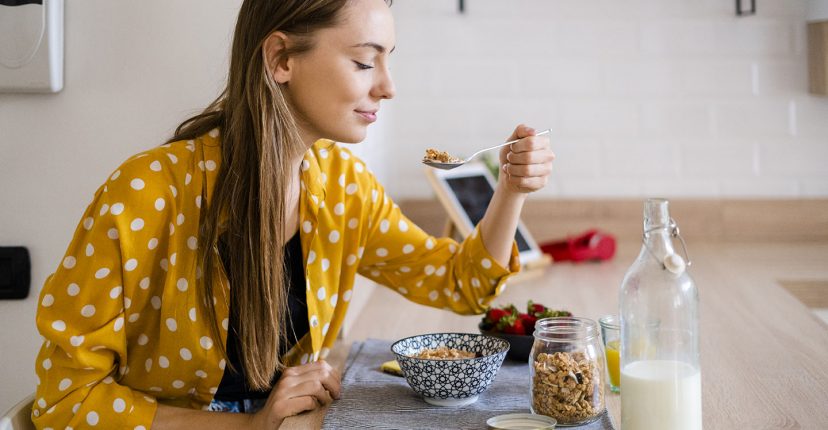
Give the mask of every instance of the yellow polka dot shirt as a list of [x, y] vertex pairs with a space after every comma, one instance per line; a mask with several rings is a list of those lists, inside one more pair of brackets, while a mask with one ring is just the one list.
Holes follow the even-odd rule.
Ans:
[[[215, 342], [226, 342], [229, 310], [229, 286], [225, 278], [214, 295], [222, 339], [213, 339], [197, 295], [201, 272], [196, 265], [201, 206], [209, 203], [220, 163], [219, 132], [214, 130], [198, 139], [171, 143], [134, 156], [121, 165], [95, 193], [56, 272], [47, 279], [39, 298], [37, 326], [45, 340], [36, 360], [38, 383], [32, 418], [38, 428], [93, 427], [145, 430], [151, 427], [157, 402], [187, 408], [207, 408], [222, 378], [226, 365]], [[320, 140], [305, 154], [301, 167], [300, 236], [304, 255], [310, 332], [283, 357], [290, 366], [325, 358], [333, 345], [349, 305], [356, 273], [390, 287], [413, 302], [466, 314], [483, 312], [510, 274], [519, 270], [516, 245], [508, 268], [501, 267], [487, 252], [477, 229], [462, 243], [428, 235], [403, 215], [361, 160], [333, 141]]]

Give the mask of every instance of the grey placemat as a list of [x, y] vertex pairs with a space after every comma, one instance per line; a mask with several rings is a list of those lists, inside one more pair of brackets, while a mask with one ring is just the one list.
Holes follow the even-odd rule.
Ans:
[[[427, 403], [411, 389], [404, 378], [383, 373], [379, 369], [382, 363], [396, 358], [390, 350], [391, 342], [382, 340], [369, 339], [364, 342], [354, 342], [346, 362], [342, 382], [343, 389], [341, 399], [332, 403], [325, 417], [322, 429], [477, 429], [486, 428], [486, 420], [497, 415], [512, 413], [529, 413], [530, 397], [530, 385], [528, 364], [506, 359], [492, 384], [473, 404], [457, 408], [433, 406]], [[604, 413], [601, 419], [587, 425], [572, 428], [582, 430], [615, 430], [608, 414]]]

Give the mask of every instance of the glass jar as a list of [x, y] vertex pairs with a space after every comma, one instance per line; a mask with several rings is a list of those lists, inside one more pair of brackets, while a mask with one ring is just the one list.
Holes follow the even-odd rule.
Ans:
[[533, 413], [549, 416], [556, 419], [561, 426], [580, 425], [597, 419], [605, 410], [604, 386], [605, 368], [605, 357], [597, 323], [591, 319], [572, 317], [543, 318], [536, 323], [533, 344], [529, 361], [531, 384], [531, 409]]

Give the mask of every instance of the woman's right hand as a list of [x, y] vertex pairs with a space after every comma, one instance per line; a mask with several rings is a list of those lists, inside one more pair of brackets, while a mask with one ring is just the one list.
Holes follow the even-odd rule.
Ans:
[[270, 394], [266, 405], [252, 417], [253, 429], [274, 429], [279, 427], [285, 418], [329, 404], [340, 397], [340, 374], [325, 361], [321, 360], [316, 362], [285, 369]]

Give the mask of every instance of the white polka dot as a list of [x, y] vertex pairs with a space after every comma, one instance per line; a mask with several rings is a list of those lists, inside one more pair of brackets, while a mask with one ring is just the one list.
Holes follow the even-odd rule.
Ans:
[[435, 273], [435, 267], [432, 265], [426, 265], [424, 269], [424, 273], [429, 276]]
[[356, 255], [351, 254], [347, 256], [346, 263], [348, 266], [352, 266], [355, 263], [357, 259]]
[[476, 277], [471, 279], [471, 283], [473, 287], [478, 288], [481, 286], [480, 281]]
[[118, 317], [115, 321], [113, 325], [113, 330], [116, 332], [120, 331], [123, 327], [124, 321], [123, 317]]
[[154, 206], [156, 210], [160, 211], [164, 209], [166, 205], [166, 203], [164, 199], [163, 198], [159, 198], [155, 200]]
[[192, 250], [196, 250], [198, 242], [196, 237], [192, 236], [188, 238], [187, 243], [188, 248]]
[[312, 230], [312, 223], [310, 222], [311, 221], [305, 220], [302, 225], [304, 233], [310, 233]]
[[107, 235], [109, 238], [115, 240], [119, 238], [119, 234], [117, 229], [113, 228], [112, 228], [108, 230]]
[[435, 245], [432, 239], [428, 238], [425, 244], [425, 247], [430, 250], [434, 248]]
[[[47, 358], [43, 360], [42, 364], [43, 368], [47, 370], [51, 368], [52, 364], [50, 359], [48, 358]], [[41, 406], [44, 407], [46, 406]]]
[[358, 221], [356, 218], [352, 218], [348, 221], [348, 225], [347, 223], [349, 229], [356, 229], [356, 228], [358, 225]]
[[181, 213], [177, 216], [176, 220], [176, 224], [180, 226], [181, 225], [183, 224], [185, 220], [185, 216]]
[[389, 229], [390, 225], [390, 222], [387, 220], [382, 220], [380, 223], [380, 230], [382, 233], [386, 233]]
[[[181, 348], [179, 352], [180, 355], [182, 359], [188, 361], [192, 359], [192, 354], [190, 350], [186, 348]], [[203, 338], [202, 341], [203, 343]], [[205, 348], [208, 349], [210, 348]]]
[[135, 189], [136, 190], [142, 190], [145, 186], [145, 185], [144, 181], [138, 178], [134, 178], [130, 183], [131, 188]]
[[205, 378], [208, 376], [207, 373], [202, 370], [197, 370], [195, 373], [196, 376], [203, 379], [204, 378]]
[[94, 246], [90, 243], [88, 243], [85, 250], [85, 253], [87, 257], [92, 256], [94, 253]]
[[310, 164], [308, 160], [303, 160], [301, 164], [301, 169], [302, 171], [306, 171], [310, 168]]
[[362, 258], [364, 251], [364, 247], [360, 247], [358, 248], [358, 252], [357, 254], [359, 258]]
[[311, 315], [309, 320], [310, 324], [310, 327], [316, 327], [319, 325], [319, 321], [317, 316], [315, 315]]
[[432, 301], [436, 301], [439, 297], [439, 293], [436, 291], [431, 291], [428, 296], [429, 300]]
[[170, 153], [168, 153], [166, 154], [173, 164], [176, 164], [178, 160], [176, 156]]
[[325, 272], [329, 269], [330, 265], [330, 263], [329, 259], [325, 258], [324, 257], [321, 261], [321, 267], [323, 272]]
[[326, 292], [325, 287], [320, 287], [318, 291], [317, 292], [317, 296], [318, 300], [322, 301], [326, 299]]
[[145, 334], [141, 334], [138, 338], [138, 344], [143, 346], [147, 344], [149, 339], [148, 338]]
[[64, 391], [70, 387], [72, 383], [72, 380], [68, 378], [65, 378], [60, 381], [58, 389], [59, 388], [60, 391]]
[[202, 196], [196, 196], [195, 201], [197, 207], [200, 208], [201, 208], [202, 204]]
[[162, 368], [168, 368], [169, 366], [169, 361], [166, 356], [162, 356], [164, 355], [158, 357], [158, 365]]
[[55, 330], [59, 332], [62, 332], [66, 330], [66, 325], [64, 321], [60, 320], [55, 320], [51, 325], [51, 327]]
[[450, 253], [454, 254], [455, 253], [456, 253], [457, 248], [454, 244], [450, 244], [449, 247]]
[[[140, 313], [132, 313], [134, 314], [130, 314], [128, 318], [128, 322], [133, 323], [140, 319]], [[126, 298], [125, 300], [127, 300]]]
[[482, 267], [486, 269], [490, 269], [492, 266], [492, 261], [487, 258], [483, 258], [480, 263]]
[[319, 150], [319, 154], [321, 158], [327, 158], [328, 156], [328, 152], [326, 149], [322, 148]]
[[45, 294], [40, 304], [44, 307], [50, 307], [54, 302], [54, 298], [55, 297], [50, 294]]
[[338, 298], [338, 294], [333, 294], [330, 299], [331, 306], [334, 307], [336, 306]]
[[72, 412], [73, 414], [77, 414], [77, 412], [80, 407], [80, 403], [77, 403], [73, 405]]
[[160, 171], [162, 167], [160, 162], [156, 160], [157, 161], [153, 161], [150, 165], [150, 169], [153, 171], [158, 172]]
[[364, 165], [361, 163], [357, 162], [354, 166], [356, 171], [360, 173], [362, 173], [364, 170]]
[[95, 314], [96, 310], [95, 306], [90, 304], [86, 304], [81, 310], [81, 315], [88, 318], [93, 316]]
[[348, 289], [350, 290], [346, 290], [343, 294], [343, 301], [345, 302], [349, 302], [351, 298], [352, 294], [352, 290]]
[[402, 249], [404, 254], [408, 254], [414, 251], [414, 246], [410, 244], [406, 244]]
[[338, 242], [340, 238], [340, 233], [336, 230], [332, 230], [334, 231], [331, 231], [328, 238], [331, 243], [336, 243]]
[[376, 255], [380, 257], [386, 257], [388, 254], [388, 250], [384, 248], [378, 248], [376, 251]]
[[107, 268], [102, 268], [98, 270], [97, 270], [94, 276], [98, 279], [102, 279], [108, 276], [110, 272], [111, 271]]
[[187, 291], [188, 287], [188, 283], [187, 279], [183, 278], [180, 278], [177, 282], [177, 287], [179, 291], [183, 292]]
[[223, 358], [219, 363], [218, 365], [221, 370], [224, 370], [226, 366], [226, 362]]
[[171, 185], [169, 187], [171, 192], [173, 195], [173, 197], [177, 197], [177, 188], [175, 186]]
[[113, 410], [118, 413], [121, 413], [125, 410], [126, 404], [124, 400], [120, 398], [116, 398], [113, 403]]
[[213, 346], [213, 341], [210, 337], [204, 336], [200, 338], [200, 344], [203, 348], [208, 350], [212, 348]]
[[94, 219], [92, 217], [88, 217], [84, 219], [83, 224], [83, 225], [86, 231], [91, 230], [92, 227], [94, 223]]
[[405, 273], [409, 273], [411, 270], [411, 268], [407, 266], [401, 266], [399, 269], [400, 272]]
[[172, 386], [177, 389], [183, 388], [185, 384], [183, 381], [179, 380], [175, 380], [172, 382]]
[[156, 248], [159, 242], [158, 239], [154, 238], [153, 238], [148, 241], [148, 249], [153, 250]]
[[219, 135], [219, 130], [216, 128], [213, 129], [208, 132], [209, 136], [213, 138], [217, 138]]
[[346, 188], [346, 194], [351, 195], [357, 192], [358, 188], [357, 184], [353, 183], [350, 183]]
[[341, 187], [345, 187], [345, 176], [346, 175], [342, 174], [338, 177], [338, 183]]
[[169, 261], [165, 258], [161, 260], [159, 264], [161, 268], [165, 271], [168, 271]]
[[109, 211], [109, 205], [107, 204], [103, 204], [98, 214], [102, 216]]
[[378, 191], [374, 189], [373, 191], [372, 189], [372, 202], [376, 202], [378, 198]]
[[445, 274], [446, 270], [446, 266], [445, 265], [441, 265], [435, 272], [437, 276], [442, 276]]
[[208, 171], [212, 171], [216, 169], [216, 162], [212, 160], [207, 160], [206, 163], [205, 162]]
[[63, 261], [63, 265], [66, 269], [70, 269], [74, 268], [76, 264], [76, 260], [75, 257], [71, 256], [66, 256]]
[[175, 319], [171, 318], [167, 318], [165, 322], [165, 323], [169, 331], [175, 332], [177, 329], [177, 323]]
[[124, 205], [121, 203], [116, 203], [115, 205], [114, 203], [110, 209], [110, 213], [113, 215], [120, 215], [124, 210]]
[[157, 310], [160, 309], [161, 305], [161, 301], [160, 297], [156, 296], [153, 296], [150, 301], [153, 308]]
[[80, 291], [79, 287], [76, 283], [72, 283], [68, 285], [67, 289], [67, 293], [68, 295], [73, 297], [78, 295]]
[[98, 414], [94, 411], [91, 411], [86, 415], [86, 419], [87, 423], [91, 426], [95, 426], [98, 424], [99, 418]]
[[191, 321], [196, 322], [197, 318], [196, 309], [194, 308], [190, 308], [190, 309], [188, 312], [188, 316]]
[[381, 273], [378, 270], [374, 269], [376, 270], [371, 270], [370, 274], [371, 274], [372, 277], [379, 277]]
[[398, 223], [398, 227], [400, 231], [405, 232], [407, 232], [409, 228], [408, 223], [404, 220], [400, 220]]
[[222, 320], [222, 326], [225, 331], [228, 330], [229, 321], [228, 318], [226, 318]]
[[308, 252], [308, 259], [307, 264], [311, 264], [315, 261], [316, 257], [316, 253], [312, 250]]
[[327, 323], [323, 325], [322, 330], [322, 334], [324, 337], [327, 333], [329, 329], [329, 323]]
[[120, 175], [120, 170], [116, 170], [110, 177], [110, 180], [114, 180], [118, 178]]
[[346, 160], [350, 158], [350, 155], [345, 149], [341, 149], [340, 152], [340, 156], [341, 158]]
[[139, 287], [144, 290], [145, 290], [149, 288], [149, 284], [150, 282], [149, 277], [144, 277], [139, 283]]
[[82, 336], [71, 336], [70, 339], [70, 344], [73, 346], [77, 347], [81, 345], [84, 341], [84, 336], [80, 335]]
[[125, 263], [124, 267], [127, 272], [132, 271], [137, 267], [138, 263], [139, 262], [135, 259], [130, 259]]
[[459, 293], [455, 291], [452, 295], [452, 300], [456, 302], [460, 300], [461, 298], [460, 294]]
[[123, 290], [121, 286], [117, 286], [113, 288], [110, 291], [109, 295], [111, 299], [116, 299], [120, 297], [122, 293]]
[[341, 203], [337, 203], [334, 208], [334, 213], [337, 215], [343, 215], [345, 210], [345, 208], [344, 204], [340, 202]]
[[403, 287], [399, 287], [398, 290], [401, 294], [405, 295], [408, 294], [408, 290], [407, 289]]

